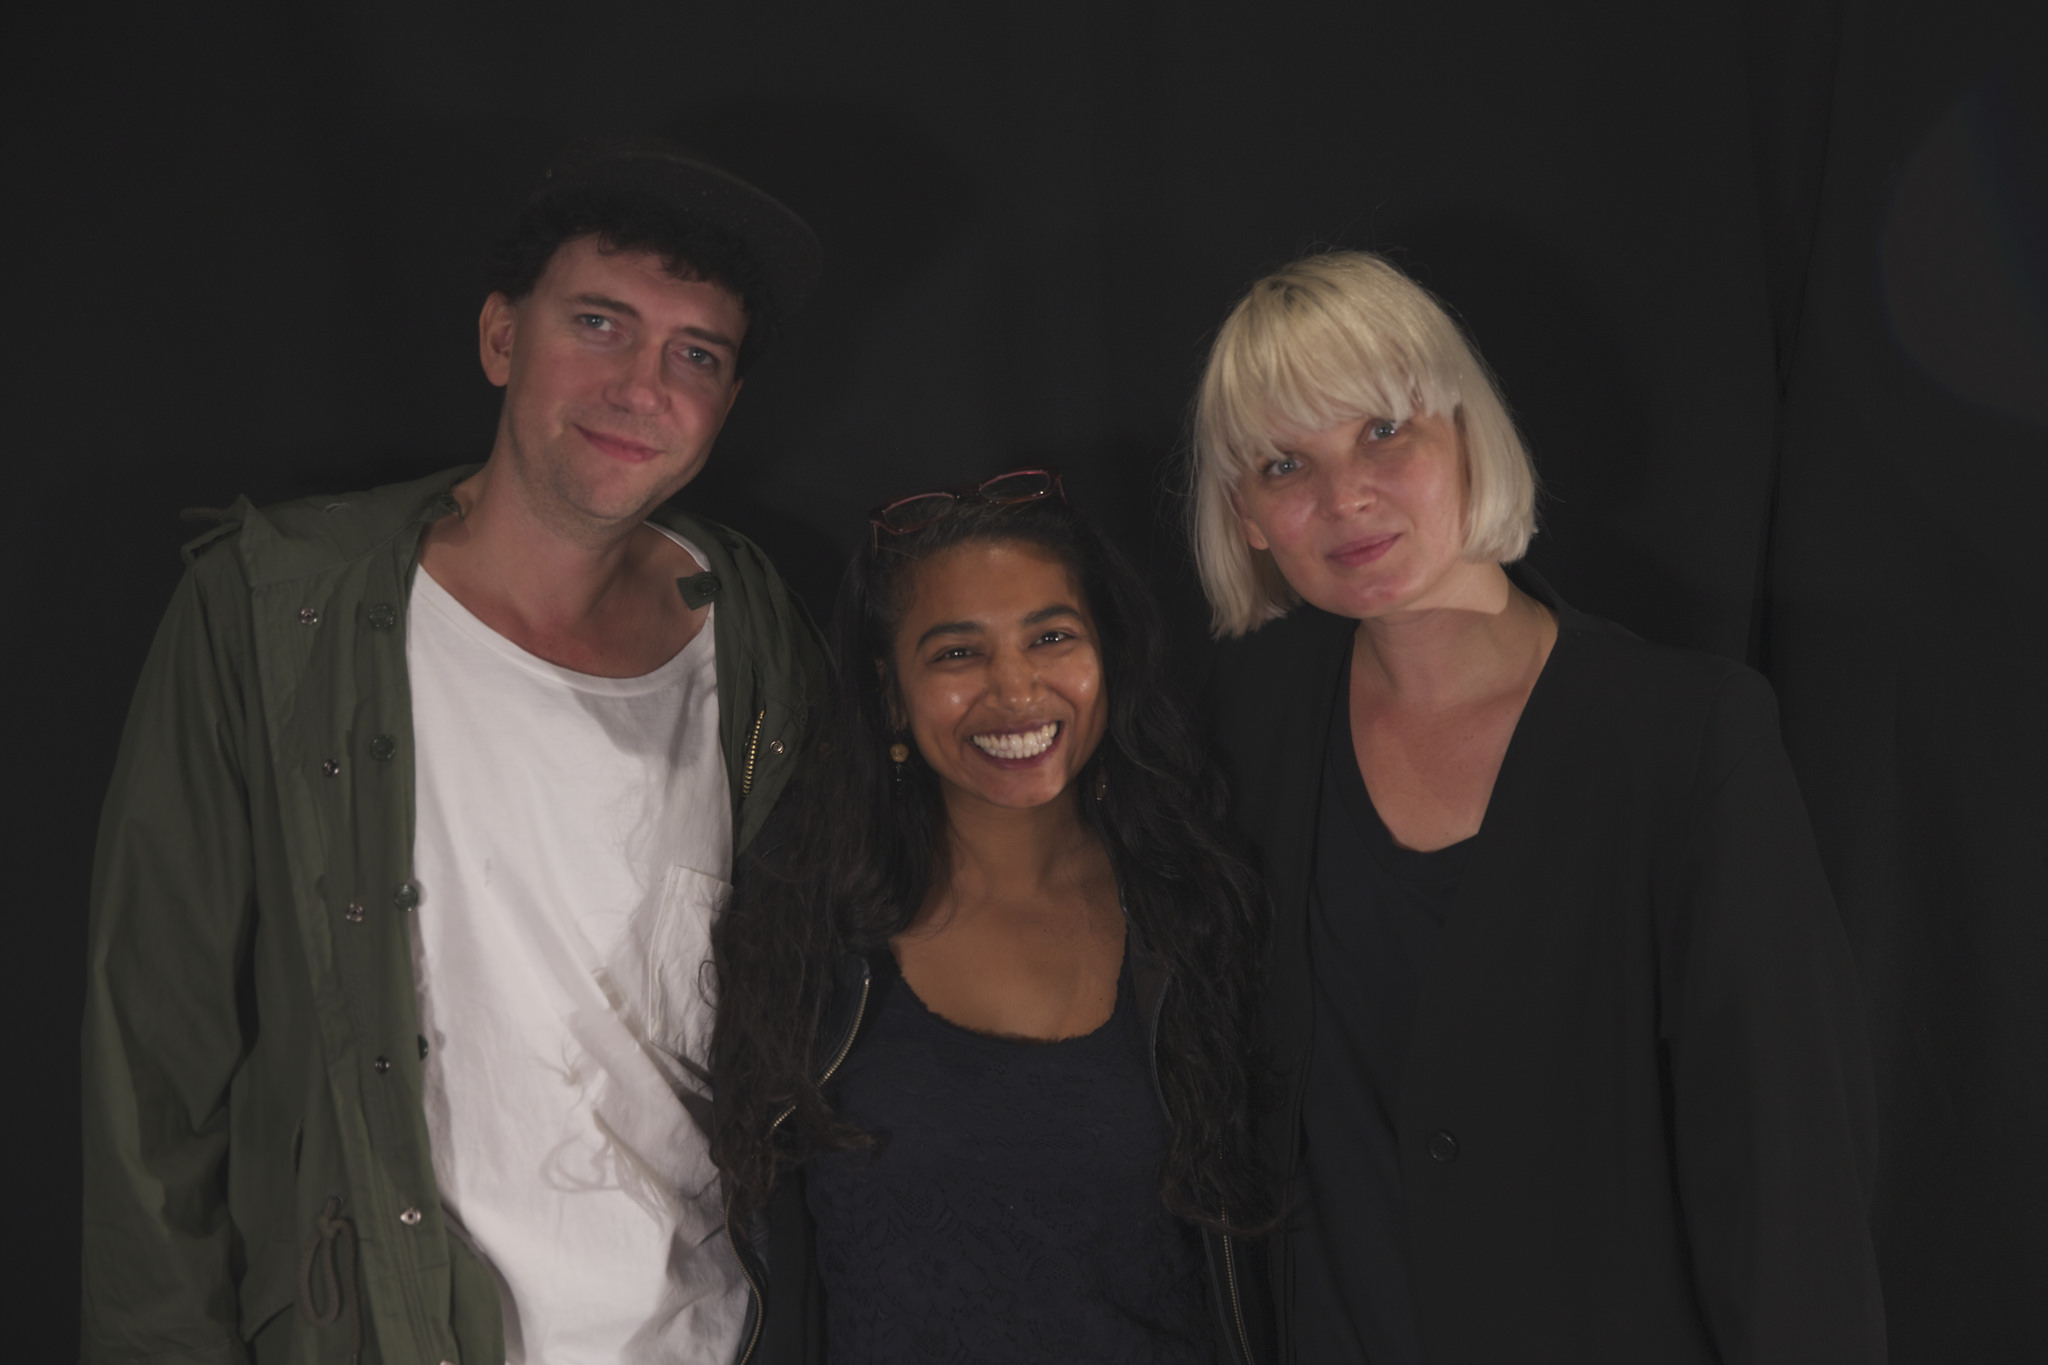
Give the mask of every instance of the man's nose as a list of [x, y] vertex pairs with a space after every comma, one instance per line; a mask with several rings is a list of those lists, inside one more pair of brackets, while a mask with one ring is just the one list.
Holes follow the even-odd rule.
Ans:
[[639, 346], [622, 356], [605, 396], [620, 409], [638, 414], [649, 414], [659, 411], [665, 402], [664, 371], [665, 357], [662, 347]]

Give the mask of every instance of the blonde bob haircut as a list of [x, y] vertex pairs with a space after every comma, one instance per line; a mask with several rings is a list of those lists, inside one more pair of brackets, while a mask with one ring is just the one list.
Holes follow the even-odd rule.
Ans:
[[1319, 431], [1367, 417], [1403, 422], [1417, 413], [1452, 417], [1462, 435], [1467, 479], [1463, 554], [1470, 561], [1508, 563], [1523, 557], [1535, 529], [1536, 480], [1533, 466], [1487, 368], [1441, 305], [1425, 290], [1377, 255], [1341, 251], [1301, 259], [1257, 281], [1231, 311], [1216, 335], [1197, 394], [1193, 413], [1191, 536], [1216, 635], [1238, 637], [1290, 611], [1300, 600], [1267, 553], [1248, 546], [1236, 515], [1236, 491], [1245, 475], [1275, 456], [1277, 427]]

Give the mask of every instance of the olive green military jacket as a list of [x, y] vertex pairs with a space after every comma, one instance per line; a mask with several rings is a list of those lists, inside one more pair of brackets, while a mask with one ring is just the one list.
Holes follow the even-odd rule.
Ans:
[[[244, 500], [186, 550], [188, 566], [151, 650], [129, 716], [100, 831], [92, 887], [84, 1058], [83, 1358], [88, 1361], [502, 1362], [499, 1302], [490, 1273], [447, 1229], [434, 1181], [421, 1095], [421, 1056], [408, 920], [413, 903], [414, 747], [405, 648], [408, 597], [424, 528], [456, 507], [448, 491], [468, 469], [411, 483], [258, 511]], [[667, 511], [656, 518], [705, 551], [710, 571], [678, 583], [692, 605], [715, 599], [716, 678], [737, 848], [756, 835], [799, 753], [823, 667], [813, 628], [759, 551], [739, 534]]]

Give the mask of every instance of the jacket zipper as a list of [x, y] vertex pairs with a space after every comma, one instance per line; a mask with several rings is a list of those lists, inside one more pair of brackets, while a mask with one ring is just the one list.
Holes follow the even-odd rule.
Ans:
[[[745, 1258], [740, 1256], [733, 1233], [732, 1214], [732, 1197], [728, 1194], [725, 1210], [725, 1226], [726, 1236], [756, 1303], [755, 1322], [747, 1344], [735, 1365], [747, 1365], [757, 1347], [765, 1319], [765, 1295], [746, 1266]], [[852, 1023], [833, 1058], [817, 1081], [818, 1086], [828, 1083], [849, 1054], [863, 1018], [871, 987], [872, 976], [865, 974]], [[797, 1107], [792, 1103], [777, 1115], [770, 1127], [770, 1138]], [[759, 725], [756, 721], [756, 738]]]
[[[1257, 1365], [1248, 1340], [1235, 1267], [1234, 1238], [1225, 1233], [1222, 1239], [1227, 1288], [1229, 1293], [1240, 1353], [1246, 1365]], [[1227, 1219], [1227, 1215], [1219, 1213], [1219, 1217]]]
[[[1244, 1365], [1258, 1365], [1249, 1344], [1236, 1275], [1233, 1238], [1225, 1233], [1222, 1237], [1226, 1287], [1230, 1298], [1233, 1319], [1237, 1334], [1237, 1343]], [[1165, 987], [1154, 1007], [1150, 1028], [1152, 1043], [1151, 1067], [1156, 1097], [1164, 1114], [1168, 1111], [1158, 1068], [1158, 1031], [1165, 998]], [[1219, 1217], [1227, 1222], [1227, 1213], [1219, 1211]]]
[[[871, 977], [865, 974], [851, 1027], [847, 1031], [835, 1055], [815, 1084], [821, 1087], [828, 1083], [836, 1073], [850, 1051], [863, 1018], [871, 987]], [[773, 1121], [770, 1131], [771, 1136], [794, 1111], [796, 1104], [790, 1103]]]
[[741, 790], [742, 799], [749, 795], [753, 779], [760, 736], [765, 718], [765, 708], [758, 712], [750, 734], [742, 777]]

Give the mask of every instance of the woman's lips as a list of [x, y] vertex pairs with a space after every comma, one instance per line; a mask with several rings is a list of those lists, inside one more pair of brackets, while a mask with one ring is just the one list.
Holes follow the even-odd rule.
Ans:
[[982, 732], [970, 736], [970, 741], [984, 757], [1004, 767], [1028, 767], [1044, 760], [1057, 744], [1062, 727], [1056, 720], [1002, 731]]
[[645, 463], [657, 457], [661, 452], [657, 449], [623, 437], [593, 431], [578, 424], [575, 429], [595, 447], [607, 455], [633, 463]]
[[1375, 561], [1383, 556], [1398, 540], [1398, 532], [1358, 539], [1341, 545], [1327, 556], [1331, 560], [1346, 567], [1358, 567]]

